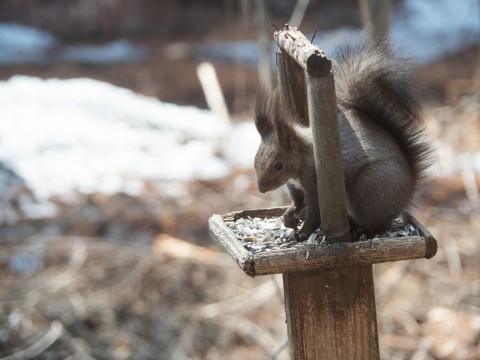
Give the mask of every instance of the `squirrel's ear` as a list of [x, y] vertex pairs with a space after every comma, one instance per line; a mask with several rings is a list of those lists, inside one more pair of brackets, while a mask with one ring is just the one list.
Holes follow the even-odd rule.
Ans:
[[297, 132], [297, 128], [295, 124], [290, 121], [290, 119], [284, 117], [280, 117], [275, 119], [274, 124], [275, 132], [280, 145], [284, 148], [290, 151], [294, 151], [297, 147], [301, 141], [300, 136]]
[[273, 125], [269, 117], [270, 115], [269, 106], [270, 102], [269, 95], [266, 90], [262, 87], [257, 93], [254, 105], [254, 119], [257, 130], [262, 139], [273, 131]]

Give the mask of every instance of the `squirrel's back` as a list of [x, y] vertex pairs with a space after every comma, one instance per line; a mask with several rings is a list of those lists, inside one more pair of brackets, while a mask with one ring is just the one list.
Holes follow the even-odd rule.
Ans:
[[423, 135], [423, 119], [418, 87], [412, 79], [412, 64], [410, 59], [393, 50], [388, 42], [372, 38], [362, 38], [347, 42], [335, 49], [333, 68], [338, 105], [341, 110], [353, 111], [363, 118], [380, 126], [384, 129], [395, 139], [408, 162], [415, 183], [423, 177], [429, 164], [430, 147]]

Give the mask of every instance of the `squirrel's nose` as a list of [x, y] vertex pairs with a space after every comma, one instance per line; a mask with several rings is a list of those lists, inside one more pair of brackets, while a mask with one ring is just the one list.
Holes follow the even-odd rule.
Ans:
[[267, 192], [267, 186], [266, 188], [265, 184], [263, 184], [259, 182], [258, 183], [258, 188], [261, 193], [263, 193]]

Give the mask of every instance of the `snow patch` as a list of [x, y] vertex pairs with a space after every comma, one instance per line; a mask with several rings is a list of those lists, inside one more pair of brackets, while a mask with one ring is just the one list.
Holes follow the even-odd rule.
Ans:
[[217, 178], [227, 174], [236, 166], [246, 166], [251, 167], [259, 138], [252, 123], [235, 125], [232, 131], [232, 147], [224, 157], [217, 156], [223, 128], [211, 112], [191, 107], [184, 107], [163, 103], [155, 99], [136, 94], [129, 90], [91, 79], [47, 80], [23, 76], [16, 76], [0, 84], [0, 105], [2, 109], [2, 120], [0, 124], [0, 161], [21, 177], [39, 199], [47, 199], [53, 195], [67, 195], [75, 192], [86, 193], [100, 192], [108, 194], [119, 192], [138, 193], [146, 179], [187, 180]]

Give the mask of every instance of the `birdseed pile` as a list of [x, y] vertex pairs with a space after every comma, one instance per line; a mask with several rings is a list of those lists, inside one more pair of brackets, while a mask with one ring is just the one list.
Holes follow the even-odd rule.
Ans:
[[[226, 221], [225, 223], [234, 233], [243, 246], [253, 254], [266, 251], [279, 250], [287, 248], [291, 248], [306, 249], [321, 246], [329, 246], [319, 228], [305, 241], [299, 243], [296, 239], [294, 229], [285, 227], [281, 217], [276, 217], [264, 218], [247, 216], [233, 221]], [[391, 229], [381, 234], [377, 234], [369, 239], [364, 233], [359, 237], [358, 241], [364, 241], [382, 238], [413, 236], [420, 236], [419, 230], [411, 224], [405, 224], [402, 218], [395, 218], [391, 224]], [[301, 227], [302, 221], [299, 222]]]

